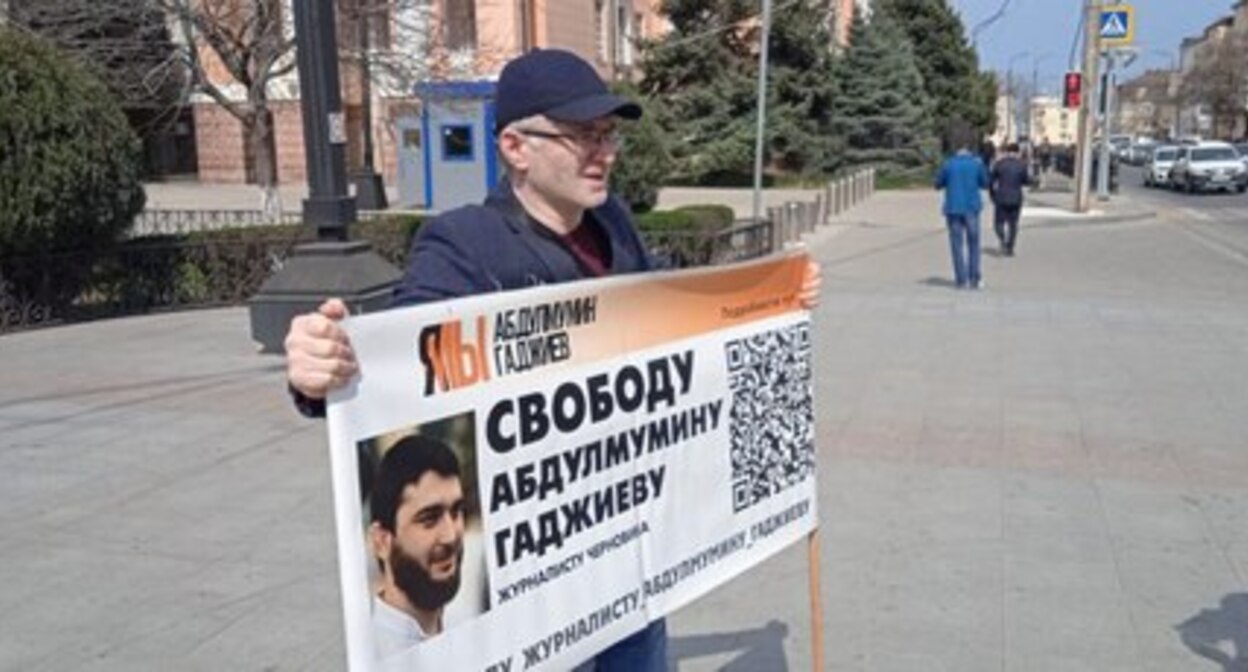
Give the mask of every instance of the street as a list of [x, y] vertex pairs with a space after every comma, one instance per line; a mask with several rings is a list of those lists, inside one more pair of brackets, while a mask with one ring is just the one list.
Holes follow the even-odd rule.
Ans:
[[1148, 188], [1143, 186], [1143, 172], [1141, 168], [1123, 165], [1120, 171], [1120, 192], [1115, 198], [1128, 199], [1157, 210], [1159, 217], [1180, 226], [1191, 235], [1229, 253], [1248, 257], [1248, 194], [1220, 192], [1201, 194], [1189, 194], [1162, 188]]

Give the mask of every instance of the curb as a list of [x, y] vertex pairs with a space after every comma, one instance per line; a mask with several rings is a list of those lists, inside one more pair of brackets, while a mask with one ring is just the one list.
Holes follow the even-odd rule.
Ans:
[[1117, 214], [1096, 215], [1066, 218], [1042, 217], [1036, 219], [1032, 227], [1042, 227], [1049, 228], [1084, 225], [1105, 225], [1129, 223], [1152, 220], [1158, 217], [1158, 212], [1150, 210], [1129, 213]]
[[[1055, 226], [1085, 224], [1096, 224], [1100, 225], [1128, 223], [1149, 220], [1157, 218], [1159, 214], [1157, 210], [1150, 210], [1136, 209], [1121, 213], [1108, 212], [1092, 215], [1083, 215], [1071, 212], [1062, 206], [1054, 204], [1041, 198], [1028, 201], [1035, 206], [1068, 212], [1068, 216], [1050, 217], [1039, 216], [1035, 219], [1043, 226]], [[1024, 218], [1026, 211], [1024, 207]]]

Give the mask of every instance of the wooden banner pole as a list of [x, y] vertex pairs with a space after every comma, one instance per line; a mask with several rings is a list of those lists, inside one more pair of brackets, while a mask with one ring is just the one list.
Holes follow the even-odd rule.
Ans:
[[819, 537], [819, 531], [816, 527], [808, 536], [809, 587], [810, 591], [811, 621], [812, 655], [812, 669], [816, 672], [823, 672], [824, 668], [823, 643], [823, 618], [821, 602]]

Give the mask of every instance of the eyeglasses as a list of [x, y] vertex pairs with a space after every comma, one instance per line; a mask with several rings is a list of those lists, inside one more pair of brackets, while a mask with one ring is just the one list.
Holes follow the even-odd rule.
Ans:
[[515, 128], [516, 132], [526, 136], [554, 140], [567, 140], [580, 147], [597, 149], [605, 146], [618, 147], [621, 140], [621, 135], [618, 129], [612, 129], [601, 131], [586, 130], [566, 133], [524, 128]]

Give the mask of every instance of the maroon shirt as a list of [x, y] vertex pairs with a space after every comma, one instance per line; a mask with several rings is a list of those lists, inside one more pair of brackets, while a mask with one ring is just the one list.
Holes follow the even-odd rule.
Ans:
[[593, 277], [601, 277], [607, 275], [610, 265], [609, 252], [606, 248], [604, 237], [593, 218], [587, 214], [583, 219], [581, 224], [570, 234], [557, 236], [561, 242], [576, 259], [581, 266]]

